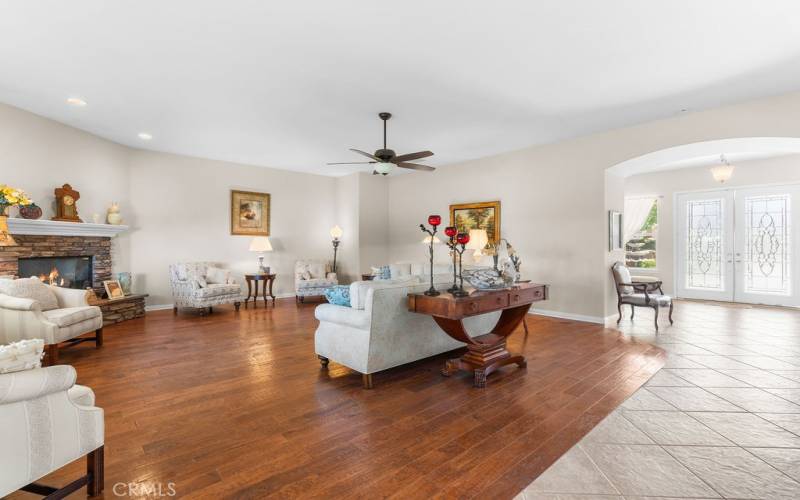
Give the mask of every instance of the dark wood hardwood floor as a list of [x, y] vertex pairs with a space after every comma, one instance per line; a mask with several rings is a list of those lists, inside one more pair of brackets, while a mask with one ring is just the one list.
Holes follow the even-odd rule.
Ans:
[[[99, 350], [88, 344], [62, 350], [60, 362], [77, 368], [79, 383], [92, 387], [106, 413], [106, 498], [115, 498], [114, 489], [130, 492], [166, 491], [171, 482], [177, 495], [204, 498], [324, 497], [331, 498], [512, 498], [664, 365], [662, 350], [593, 324], [533, 316], [527, 318], [531, 333], [526, 337], [521, 328], [509, 338], [509, 350], [523, 352], [529, 362], [526, 371], [509, 366], [490, 376], [487, 389], [473, 389], [470, 375], [440, 376], [446, 355], [375, 374], [375, 390], [362, 390], [360, 376], [332, 361], [327, 370], [320, 367], [314, 352], [314, 304], [295, 305], [294, 299], [284, 299], [273, 309], [216, 308], [210, 317], [163, 311], [105, 329], [105, 345]], [[70, 465], [46, 479], [61, 486], [82, 473], [82, 462]]]

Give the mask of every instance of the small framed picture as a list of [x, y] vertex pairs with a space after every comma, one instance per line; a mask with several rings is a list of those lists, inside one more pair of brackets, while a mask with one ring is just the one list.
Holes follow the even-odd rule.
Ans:
[[103, 281], [103, 285], [106, 291], [109, 300], [124, 298], [125, 296], [121, 285], [118, 280], [107, 280]]
[[621, 250], [623, 246], [622, 221], [622, 213], [611, 210], [608, 212], [609, 220], [609, 251]]

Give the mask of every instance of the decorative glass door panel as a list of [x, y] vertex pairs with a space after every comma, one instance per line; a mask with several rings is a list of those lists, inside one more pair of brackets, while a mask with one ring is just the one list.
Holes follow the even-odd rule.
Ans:
[[727, 262], [732, 244], [731, 236], [732, 214], [732, 195], [726, 191], [680, 195], [678, 199], [678, 218], [676, 226], [679, 233], [677, 253], [678, 258], [677, 293], [678, 297], [725, 301], [732, 300], [733, 295], [732, 276]]
[[792, 223], [796, 218], [796, 209], [792, 200], [798, 192], [797, 186], [780, 186], [764, 188], [750, 188], [736, 191], [736, 252], [734, 261], [736, 274], [735, 300], [742, 302], [789, 306], [798, 305], [797, 294], [795, 261], [793, 253], [797, 247], [796, 238], [792, 230]]
[[686, 264], [686, 279], [688, 288], [719, 290], [724, 289], [723, 265], [722, 259], [723, 241], [723, 198], [716, 199], [688, 201], [687, 216], [688, 234]]
[[793, 198], [800, 201], [800, 187], [792, 185], [762, 188], [751, 188], [679, 195], [676, 199], [678, 211], [677, 230], [677, 258], [676, 293], [678, 297], [775, 305], [799, 306], [798, 293], [798, 275], [794, 253], [800, 247], [797, 232], [792, 230], [792, 221], [797, 220], [800, 202], [792, 202]]

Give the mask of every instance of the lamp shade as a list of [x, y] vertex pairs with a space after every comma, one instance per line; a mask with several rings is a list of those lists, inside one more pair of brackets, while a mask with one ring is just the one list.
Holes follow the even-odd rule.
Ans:
[[337, 239], [341, 238], [343, 234], [343, 230], [337, 225], [336, 225], [330, 230], [330, 234], [332, 238]]
[[734, 169], [733, 165], [726, 164], [722, 164], [713, 167], [710, 169], [714, 180], [718, 182], [723, 183], [730, 179], [732, 175]]
[[259, 237], [254, 237], [250, 244], [249, 251], [256, 252], [268, 252], [273, 250], [273, 249], [269, 240], [268, 237], [263, 236]]
[[471, 229], [469, 232], [469, 243], [464, 247], [468, 249], [481, 250], [488, 244], [488, 236], [486, 230], [482, 229]]
[[433, 237], [429, 235], [425, 237], [422, 241], [423, 244], [428, 245], [431, 243], [431, 239], [433, 238], [433, 243], [436, 244], [440, 244], [441, 240], [437, 237]]

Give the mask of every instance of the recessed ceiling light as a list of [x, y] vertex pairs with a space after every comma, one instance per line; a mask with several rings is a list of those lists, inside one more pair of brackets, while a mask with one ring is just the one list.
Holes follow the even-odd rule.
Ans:
[[140, 132], [139, 134], [138, 132], [138, 137], [142, 140], [148, 141], [152, 139], [153, 138], [151, 134], [144, 132]]
[[67, 98], [66, 102], [70, 105], [76, 107], [83, 107], [87, 106], [87, 102], [84, 100], [80, 98], [76, 97], [69, 97], [71, 98]]

